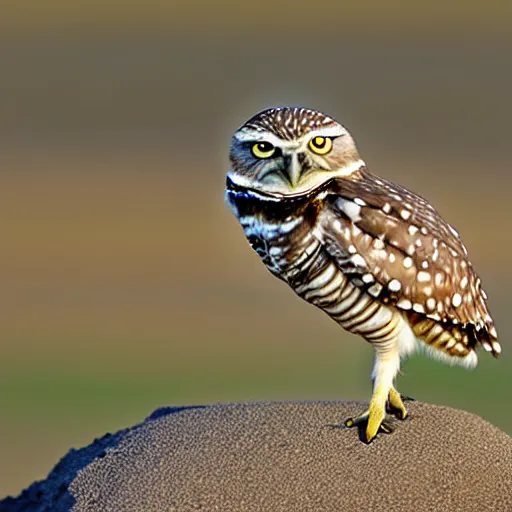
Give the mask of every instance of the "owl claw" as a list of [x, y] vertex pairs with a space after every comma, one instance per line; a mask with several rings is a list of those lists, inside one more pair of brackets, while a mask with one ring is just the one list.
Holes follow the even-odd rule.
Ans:
[[382, 411], [375, 409], [369, 409], [356, 417], [347, 419], [344, 423], [346, 427], [350, 428], [355, 426], [362, 427], [366, 426], [364, 439], [368, 444], [377, 436], [378, 432], [382, 432], [388, 434], [392, 433], [394, 429], [392, 425], [393, 420], [391, 416], [387, 416], [383, 410]]
[[[347, 419], [344, 423], [346, 427], [361, 426], [365, 426], [365, 439], [368, 444], [376, 437], [379, 432], [388, 433], [393, 433], [393, 416], [386, 414], [386, 404], [390, 413], [392, 413], [399, 419], [403, 420], [407, 418], [408, 414], [403, 402], [409, 397], [403, 397], [393, 386], [388, 391], [381, 388], [376, 391], [373, 396], [368, 410], [356, 417]], [[385, 401], [384, 397], [388, 398]]]
[[395, 411], [397, 418], [402, 420], [406, 419], [408, 414], [403, 401], [414, 400], [407, 397], [405, 397], [398, 392], [395, 388], [391, 388], [389, 392], [388, 399], [388, 408], [391, 409], [391, 412]]

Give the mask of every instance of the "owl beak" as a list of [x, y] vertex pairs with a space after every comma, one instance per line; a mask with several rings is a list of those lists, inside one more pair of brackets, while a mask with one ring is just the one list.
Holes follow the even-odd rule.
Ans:
[[302, 174], [302, 167], [299, 162], [297, 153], [292, 153], [290, 156], [290, 161], [289, 165], [287, 169], [288, 178], [291, 185], [294, 189], [298, 185]]

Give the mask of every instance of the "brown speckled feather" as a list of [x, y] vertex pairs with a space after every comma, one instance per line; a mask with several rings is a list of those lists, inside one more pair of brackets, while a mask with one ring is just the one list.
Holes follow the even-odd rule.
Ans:
[[487, 297], [481, 287], [481, 281], [473, 269], [459, 235], [424, 199], [401, 187], [376, 177], [362, 168], [360, 177], [334, 180], [324, 200], [324, 210], [320, 213], [318, 228], [327, 250], [357, 285], [367, 288], [370, 294], [407, 312], [415, 323], [425, 318], [441, 323], [444, 328], [459, 330], [469, 348], [479, 340], [486, 349], [494, 352], [493, 341], [498, 337], [487, 306]]

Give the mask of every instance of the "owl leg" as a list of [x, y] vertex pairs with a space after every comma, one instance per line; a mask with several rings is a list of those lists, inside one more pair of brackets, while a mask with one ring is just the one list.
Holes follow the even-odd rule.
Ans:
[[[368, 424], [366, 430], [366, 436], [368, 443], [376, 436], [386, 416], [386, 403], [390, 394], [391, 390], [394, 390], [393, 383], [395, 377], [399, 370], [400, 358], [393, 339], [375, 345], [375, 361], [372, 376], [374, 383], [373, 394], [370, 402]], [[386, 430], [387, 425], [384, 425], [384, 430]]]
[[366, 422], [366, 438], [367, 442], [373, 441], [380, 429], [388, 434], [393, 430], [386, 416], [386, 404], [392, 390], [396, 392], [396, 395], [393, 394], [394, 399], [400, 396], [393, 386], [393, 381], [398, 371], [400, 362], [399, 354], [394, 339], [389, 339], [374, 344], [375, 350], [375, 359], [374, 368], [372, 373], [373, 385], [373, 392], [369, 407], [366, 412], [355, 418], [350, 418], [344, 424], [349, 427]]

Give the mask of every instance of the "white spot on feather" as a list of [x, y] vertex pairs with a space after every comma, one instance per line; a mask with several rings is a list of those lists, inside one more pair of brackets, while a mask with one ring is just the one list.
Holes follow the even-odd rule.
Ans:
[[408, 299], [403, 298], [397, 302], [397, 307], [398, 307], [402, 309], [407, 310], [411, 309], [412, 305], [411, 301]]
[[362, 256], [358, 254], [356, 254], [351, 257], [351, 261], [357, 266], [366, 266], [366, 262]]
[[459, 237], [459, 233], [457, 231], [453, 226], [449, 225], [448, 224], [449, 229], [454, 236], [458, 238]]
[[426, 305], [429, 310], [434, 310], [436, 307], [436, 300], [432, 297], [431, 297], [427, 299], [426, 304]]
[[401, 288], [402, 287], [401, 282], [397, 279], [392, 279], [388, 284], [388, 289], [393, 292], [398, 292]]
[[360, 206], [351, 201], [346, 200], [342, 198], [337, 199], [337, 204], [341, 211], [353, 222], [357, 222], [361, 220], [360, 214], [361, 210]]
[[362, 276], [362, 281], [365, 283], [371, 283], [374, 281], [374, 277], [372, 274], [368, 273]]
[[380, 250], [385, 249], [385, 243], [381, 240], [377, 238], [375, 240], [374, 238], [373, 244], [374, 248]]
[[422, 305], [418, 303], [414, 303], [416, 304], [413, 304], [413, 310], [418, 313], [425, 313], [425, 309], [424, 309], [423, 305]]
[[459, 293], [455, 293], [452, 298], [452, 304], [454, 307], [458, 307], [460, 306], [462, 302], [462, 298], [460, 294]]
[[418, 271], [417, 278], [418, 282], [426, 282], [430, 281], [431, 277], [430, 273], [424, 271], [420, 271], [419, 273]]
[[452, 338], [446, 343], [445, 348], [446, 350], [450, 349], [455, 346], [456, 342], [456, 340]]

